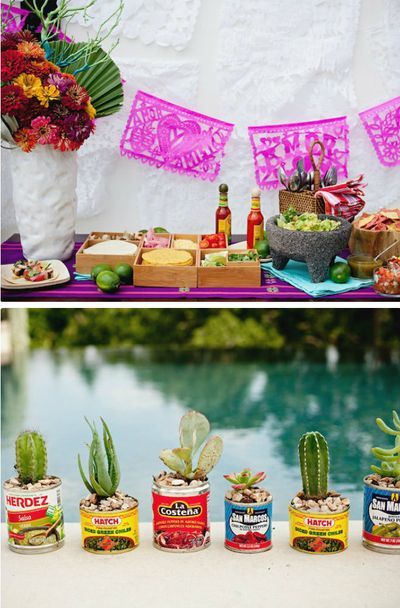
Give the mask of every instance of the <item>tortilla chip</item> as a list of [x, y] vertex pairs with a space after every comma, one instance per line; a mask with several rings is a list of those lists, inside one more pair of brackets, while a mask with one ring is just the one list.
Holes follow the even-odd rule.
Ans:
[[193, 266], [193, 259], [191, 254], [186, 251], [173, 249], [155, 249], [155, 250], [142, 254], [142, 262], [144, 265], [163, 266]]

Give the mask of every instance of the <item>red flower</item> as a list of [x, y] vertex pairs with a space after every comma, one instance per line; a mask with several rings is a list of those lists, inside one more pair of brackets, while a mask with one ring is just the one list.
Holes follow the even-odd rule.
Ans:
[[86, 105], [90, 98], [86, 90], [78, 84], [73, 84], [75, 85], [70, 86], [62, 97], [61, 102], [68, 108], [74, 110], [79, 110], [84, 109]]
[[19, 42], [17, 35], [13, 32], [4, 32], [1, 37], [1, 49], [3, 52], [11, 49], [15, 50], [18, 42]]
[[32, 120], [39, 116], [43, 115], [43, 108], [40, 104], [39, 100], [34, 98], [30, 98], [25, 108], [22, 109], [15, 112], [14, 113], [20, 127], [30, 127]]
[[18, 112], [21, 111], [25, 112], [28, 104], [28, 100], [25, 96], [22, 88], [16, 85], [4, 85], [1, 89], [1, 95], [2, 113], [5, 114], [14, 115]]
[[25, 59], [23, 55], [17, 51], [13, 50], [8, 50], [2, 53], [1, 70], [1, 80], [5, 82], [9, 81], [17, 77], [20, 73], [24, 71], [25, 63]]
[[53, 68], [51, 63], [47, 61], [29, 61], [24, 69], [25, 73], [32, 74], [42, 79], [44, 77], [48, 76], [52, 71], [53, 73]]
[[44, 116], [40, 116], [31, 121], [31, 127], [33, 130], [37, 140], [38, 144], [49, 144], [57, 142], [58, 127], [52, 124], [50, 118]]
[[79, 149], [81, 143], [70, 140], [65, 132], [60, 132], [58, 136], [53, 144], [54, 149], [57, 149], [61, 151], [73, 151]]
[[26, 128], [22, 128], [17, 131], [14, 135], [14, 140], [22, 150], [26, 152], [30, 152], [34, 148], [36, 144], [36, 137], [34, 133], [31, 129]]

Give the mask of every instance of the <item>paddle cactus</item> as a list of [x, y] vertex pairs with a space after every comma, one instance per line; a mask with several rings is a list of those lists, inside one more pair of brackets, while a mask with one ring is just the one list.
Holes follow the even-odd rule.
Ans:
[[193, 458], [206, 439], [210, 431], [210, 425], [208, 419], [201, 413], [194, 411], [190, 411], [183, 416], [180, 422], [179, 432], [180, 438], [180, 447], [173, 449], [165, 449], [161, 451], [159, 456], [166, 466], [177, 473], [183, 478], [187, 480], [197, 479], [204, 480], [210, 472], [217, 464], [221, 456], [223, 448], [223, 444], [222, 439], [218, 436], [214, 436], [209, 439], [202, 449], [196, 466], [194, 468]]
[[376, 458], [381, 462], [380, 467], [371, 464], [371, 469], [382, 476], [387, 477], [393, 477], [397, 480], [400, 480], [400, 418], [396, 411], [392, 411], [394, 429], [385, 424], [383, 420], [379, 418], [376, 419], [376, 423], [381, 430], [385, 433], [395, 437], [395, 443], [394, 447], [390, 449], [374, 447], [371, 451]]
[[259, 484], [266, 478], [266, 474], [264, 472], [260, 472], [253, 475], [249, 468], [245, 468], [239, 473], [233, 473], [228, 475], [224, 475], [224, 478], [231, 483], [234, 490], [240, 490], [249, 489]]
[[78, 466], [83, 481], [86, 487], [92, 494], [96, 494], [101, 497], [112, 497], [117, 489], [120, 479], [120, 471], [119, 464], [114, 445], [109, 429], [102, 417], [101, 419], [103, 430], [103, 445], [94, 422], [92, 424], [85, 418], [92, 432], [92, 440], [89, 446], [89, 461], [88, 465], [89, 475], [89, 481], [83, 470], [80, 455], [78, 455]]
[[34, 431], [26, 431], [19, 434], [16, 440], [16, 463], [15, 467], [19, 475], [19, 479], [23, 484], [34, 483], [46, 477], [47, 463], [47, 453], [45, 441], [41, 435]]
[[304, 495], [309, 498], [325, 498], [328, 494], [329, 453], [328, 445], [323, 435], [318, 432], [308, 432], [301, 437], [298, 447], [303, 488]]

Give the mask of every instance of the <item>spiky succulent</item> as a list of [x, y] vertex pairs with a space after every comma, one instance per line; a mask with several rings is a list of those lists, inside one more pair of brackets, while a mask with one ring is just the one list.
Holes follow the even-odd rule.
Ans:
[[325, 498], [328, 494], [329, 455], [328, 443], [322, 434], [318, 432], [308, 432], [301, 437], [298, 448], [302, 480], [303, 484], [303, 491], [306, 497], [314, 497]]
[[92, 425], [86, 417], [85, 419], [92, 432], [92, 440], [89, 449], [89, 460], [88, 464], [89, 480], [87, 478], [83, 470], [80, 455], [78, 455], [78, 466], [83, 481], [87, 489], [92, 493], [102, 497], [109, 497], [113, 496], [118, 487], [120, 479], [120, 468], [112, 437], [105, 421], [101, 418], [103, 429], [103, 444], [94, 422]]
[[46, 445], [42, 435], [34, 431], [26, 431], [19, 434], [16, 440], [16, 463], [15, 467], [19, 475], [19, 479], [23, 484], [34, 483], [46, 477], [47, 463], [47, 454]]
[[218, 462], [221, 456], [223, 448], [223, 444], [222, 439], [218, 436], [211, 437], [203, 447], [200, 453], [196, 467], [194, 465], [193, 458], [205, 441], [210, 431], [210, 425], [208, 419], [202, 414], [196, 411], [190, 411], [181, 418], [179, 430], [180, 440], [180, 447], [172, 449], [165, 449], [161, 451], [159, 456], [166, 466], [177, 473], [183, 478], [188, 480], [197, 479], [204, 480]]
[[392, 411], [394, 429], [390, 427], [380, 418], [376, 418], [376, 423], [381, 430], [385, 433], [395, 437], [395, 444], [393, 448], [383, 448], [375, 447], [371, 449], [373, 454], [380, 462], [380, 467], [371, 464], [371, 469], [382, 476], [393, 477], [397, 480], [400, 480], [400, 418], [396, 411]]
[[259, 472], [253, 475], [249, 468], [245, 468], [239, 473], [235, 473], [224, 475], [224, 478], [232, 484], [233, 489], [240, 490], [249, 489], [259, 484], [266, 478], [266, 474], [263, 472]]

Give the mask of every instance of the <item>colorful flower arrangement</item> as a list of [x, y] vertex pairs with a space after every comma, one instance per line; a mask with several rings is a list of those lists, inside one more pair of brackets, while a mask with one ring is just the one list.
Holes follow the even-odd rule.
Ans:
[[61, 71], [60, 67], [47, 60], [45, 52], [33, 35], [28, 31], [20, 31], [15, 33], [7, 32], [3, 34], [1, 44], [2, 55], [1, 76], [2, 85], [1, 90], [2, 113], [16, 120], [17, 127], [13, 134], [14, 141], [24, 152], [30, 152], [37, 145], [52, 145], [54, 149], [62, 151], [76, 151], [95, 130], [94, 118], [96, 113], [87, 90], [78, 83], [74, 75]]

